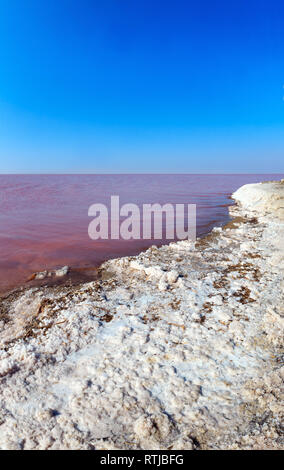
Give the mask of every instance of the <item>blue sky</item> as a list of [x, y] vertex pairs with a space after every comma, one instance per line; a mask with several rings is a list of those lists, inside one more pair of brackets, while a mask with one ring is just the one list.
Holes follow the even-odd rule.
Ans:
[[100, 1], [44, 0], [0, 0], [0, 172], [245, 172], [284, 172], [284, 130], [284, 5], [282, 1], [268, 0], [209, 1], [109, 0]]

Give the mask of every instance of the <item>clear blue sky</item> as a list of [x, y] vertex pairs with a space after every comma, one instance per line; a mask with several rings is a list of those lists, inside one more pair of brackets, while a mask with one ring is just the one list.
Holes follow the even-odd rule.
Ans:
[[192, 1], [126, 0], [0, 0], [0, 172], [284, 172], [284, 2], [279, 0]]

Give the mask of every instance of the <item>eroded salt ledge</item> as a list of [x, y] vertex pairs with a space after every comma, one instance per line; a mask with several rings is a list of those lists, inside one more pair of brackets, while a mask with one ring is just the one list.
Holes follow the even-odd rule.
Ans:
[[0, 343], [0, 448], [8, 449], [195, 449], [282, 448], [281, 433], [281, 390], [284, 375], [281, 360], [283, 329], [283, 289], [284, 285], [283, 232], [284, 184], [275, 182], [241, 187], [233, 196], [239, 204], [230, 208], [235, 221], [222, 230], [216, 228], [209, 237], [196, 243], [180, 242], [158, 249], [154, 247], [136, 257], [123, 258], [106, 262], [102, 268], [103, 279], [74, 288], [34, 288], [2, 301], [0, 305], [1, 324]]

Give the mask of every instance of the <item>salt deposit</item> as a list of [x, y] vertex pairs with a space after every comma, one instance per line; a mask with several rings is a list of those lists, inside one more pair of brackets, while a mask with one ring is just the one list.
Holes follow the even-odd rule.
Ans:
[[45, 279], [49, 277], [63, 277], [67, 275], [69, 271], [69, 267], [67, 266], [65, 266], [56, 270], [47, 271], [47, 270], [35, 273], [31, 276], [30, 280], [41, 280]]
[[264, 184], [243, 186], [233, 196], [239, 204], [230, 208], [235, 221], [222, 229], [215, 229], [206, 239], [173, 243], [158, 249], [153, 247], [138, 256], [108, 261], [101, 268], [101, 279], [76, 287], [50, 287], [21, 290], [2, 299], [0, 306], [0, 449], [250, 449], [283, 448], [280, 431], [283, 414], [282, 398], [284, 370], [281, 364], [283, 349], [283, 292], [284, 282], [283, 241], [283, 183], [272, 182]]

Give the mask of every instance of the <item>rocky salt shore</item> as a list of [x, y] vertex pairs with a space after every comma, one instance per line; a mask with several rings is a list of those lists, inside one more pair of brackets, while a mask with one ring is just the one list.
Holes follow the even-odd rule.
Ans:
[[108, 261], [101, 266], [99, 280], [74, 287], [37, 287], [16, 291], [2, 298], [0, 306], [0, 449], [276, 449], [284, 448], [281, 432], [283, 413], [282, 391], [284, 370], [281, 366], [283, 350], [284, 228], [284, 181], [243, 186], [232, 196], [238, 203], [230, 209], [234, 220], [223, 229], [217, 228], [207, 237], [196, 242], [183, 241], [159, 248], [153, 247], [137, 256]]

